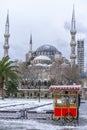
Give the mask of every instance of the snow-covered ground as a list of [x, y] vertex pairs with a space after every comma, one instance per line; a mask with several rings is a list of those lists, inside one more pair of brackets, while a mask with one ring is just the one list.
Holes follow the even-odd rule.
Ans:
[[49, 103], [52, 103], [53, 101], [49, 99], [50, 100], [40, 100], [40, 103], [37, 98], [36, 100], [31, 99], [33, 100], [29, 99], [3, 99], [5, 100], [0, 100], [0, 110], [19, 110], [27, 108], [35, 107], [41, 105]]
[[[82, 101], [80, 108], [80, 112], [79, 125], [73, 126], [69, 125], [71, 124], [66, 125], [58, 124], [56, 120], [56, 122], [52, 120], [37, 120], [29, 119], [31, 120], [27, 119], [6, 119], [8, 120], [4, 119], [0, 119], [0, 130], [87, 130], [87, 101]], [[24, 99], [3, 99], [5, 100], [0, 100], [0, 110], [19, 110], [27, 108], [30, 108], [36, 106], [34, 107], [41, 105], [49, 103], [50, 103], [54, 102], [50, 99], [44, 99], [39, 102], [38, 100]], [[41, 107], [37, 109], [34, 110], [38, 111], [49, 110], [53, 109], [53, 105], [47, 105], [49, 106], [44, 106], [43, 108]]]

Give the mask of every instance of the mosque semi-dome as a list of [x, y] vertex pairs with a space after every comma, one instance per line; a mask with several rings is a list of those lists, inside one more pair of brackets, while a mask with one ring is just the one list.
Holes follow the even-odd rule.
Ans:
[[40, 63], [43, 64], [51, 64], [52, 62], [50, 58], [47, 56], [41, 55], [39, 56], [38, 56], [33, 59], [33, 63], [36, 64]]
[[33, 59], [35, 60], [44, 60], [51, 61], [51, 59], [49, 57], [45, 56], [37, 56], [37, 57]]

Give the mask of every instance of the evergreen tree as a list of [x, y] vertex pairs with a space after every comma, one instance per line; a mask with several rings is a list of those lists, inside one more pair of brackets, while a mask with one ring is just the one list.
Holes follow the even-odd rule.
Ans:
[[16, 70], [16, 66], [14, 66], [14, 62], [10, 60], [11, 59], [7, 56], [5, 57], [3, 57], [0, 61], [0, 95], [3, 99], [4, 94], [3, 96], [3, 91], [4, 85], [6, 85], [8, 81], [11, 81], [11, 83], [15, 83], [17, 81], [18, 77], [17, 75], [18, 71]]

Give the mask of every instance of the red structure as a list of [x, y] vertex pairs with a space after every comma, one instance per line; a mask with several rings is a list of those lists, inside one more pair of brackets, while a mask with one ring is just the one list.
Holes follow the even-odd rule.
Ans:
[[70, 122], [74, 120], [74, 119], [78, 119], [78, 113], [79, 101], [78, 97], [79, 93], [81, 90], [81, 86], [79, 85], [70, 85], [66, 86], [62, 85], [64, 86], [50, 86], [50, 90], [53, 94], [54, 102], [54, 110], [53, 119], [58, 119], [63, 118], [66, 122]]

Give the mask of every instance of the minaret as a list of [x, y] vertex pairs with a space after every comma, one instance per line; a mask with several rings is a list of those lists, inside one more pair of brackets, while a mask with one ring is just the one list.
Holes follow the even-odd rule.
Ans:
[[71, 68], [74, 64], [75, 65], [76, 54], [75, 53], [76, 41], [75, 40], [76, 30], [75, 23], [76, 25], [75, 20], [75, 14], [74, 7], [73, 5], [73, 10], [71, 24], [71, 28], [70, 32], [71, 36], [71, 40], [70, 44], [71, 48], [71, 52], [70, 56], [71, 62]]
[[8, 54], [9, 44], [9, 36], [10, 38], [9, 29], [9, 12], [7, 12], [7, 17], [5, 27], [5, 32], [4, 36], [5, 40], [3, 48], [4, 48], [4, 57], [9, 56]]
[[29, 49], [29, 53], [32, 53], [32, 35], [31, 33], [30, 38]]
[[32, 52], [32, 33], [30, 36], [29, 49], [28, 53], [26, 55], [26, 62], [29, 62], [30, 58], [31, 60]]

